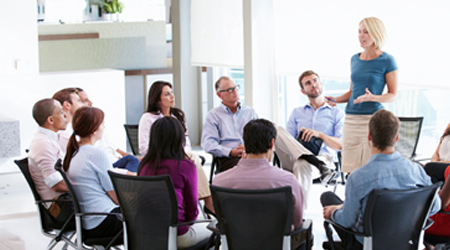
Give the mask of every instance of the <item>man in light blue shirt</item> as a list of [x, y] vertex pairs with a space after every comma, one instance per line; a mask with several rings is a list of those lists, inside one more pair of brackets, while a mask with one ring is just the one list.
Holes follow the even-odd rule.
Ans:
[[[337, 174], [329, 169], [335, 169], [334, 160], [337, 151], [342, 149], [342, 141], [341, 143], [344, 113], [341, 109], [328, 105], [323, 95], [323, 87], [319, 75], [313, 71], [309, 70], [302, 73], [299, 78], [299, 83], [301, 88], [301, 92], [309, 98], [309, 104], [295, 108], [292, 112], [286, 126], [286, 130], [278, 126], [278, 137], [276, 143], [276, 152], [282, 163], [283, 169], [294, 173], [301, 185], [307, 201], [308, 194], [312, 184], [313, 172], [313, 166], [317, 167], [321, 174], [321, 179], [322, 183], [326, 184]], [[303, 131], [302, 140], [309, 141], [313, 136], [322, 139], [323, 143], [317, 157], [295, 140], [298, 136], [300, 131]], [[289, 133], [286, 137], [287, 132]]]
[[[398, 132], [400, 123], [397, 117], [387, 110], [379, 110], [370, 118], [368, 139], [372, 154], [367, 164], [352, 172], [346, 183], [345, 203], [335, 194], [331, 192], [324, 192], [321, 197], [321, 202], [324, 207], [323, 213], [325, 219], [331, 219], [344, 227], [353, 229], [362, 232], [364, 223], [363, 216], [369, 193], [375, 189], [381, 189], [400, 190], [432, 185], [430, 178], [419, 164], [410, 161], [396, 152], [394, 147], [399, 138]], [[341, 230], [336, 229], [341, 239], [345, 249], [362, 249], [363, 245], [363, 241], [362, 237], [356, 237]], [[439, 196], [434, 202], [431, 214], [438, 212], [441, 206]]]
[[253, 108], [241, 105], [239, 101], [239, 95], [238, 91], [239, 87], [233, 80], [225, 76], [221, 76], [215, 84], [216, 94], [222, 101], [219, 107], [210, 110], [206, 117], [203, 129], [201, 143], [202, 148], [208, 153], [210, 153], [217, 157], [219, 162], [219, 171], [224, 171], [235, 166], [245, 151], [242, 138], [243, 136], [243, 127], [251, 120], [259, 118]]

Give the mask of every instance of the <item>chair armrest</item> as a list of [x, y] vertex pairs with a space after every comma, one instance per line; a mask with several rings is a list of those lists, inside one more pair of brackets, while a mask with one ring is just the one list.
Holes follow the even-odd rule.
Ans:
[[49, 202], [73, 202], [73, 200], [71, 199], [63, 199], [57, 200], [53, 199], [50, 199], [46, 200], [41, 200], [35, 201], [35, 204], [37, 204]]
[[219, 234], [220, 234], [220, 230], [218, 228], [218, 224], [217, 220], [213, 220], [209, 223], [211, 224], [208, 224], [207, 229], [208, 229], [213, 232]]
[[370, 235], [366, 233], [364, 233], [358, 232], [348, 228], [346, 228], [342, 226], [331, 220], [326, 219], [324, 223], [332, 224], [333, 226], [338, 228], [348, 233], [364, 237], [370, 237]]
[[111, 215], [115, 215], [119, 220], [123, 222], [124, 218], [123, 220], [123, 215], [120, 213], [107, 213], [97, 212], [93, 212], [91, 213], [75, 213], [76, 216], [81, 216], [79, 217], [88, 216], [94, 216]]
[[208, 223], [212, 221], [211, 219], [204, 219], [206, 220], [201, 220], [189, 221], [175, 224], [172, 226], [177, 227], [187, 225], [189, 225], [199, 223], [204, 223], [208, 222]]
[[203, 167], [206, 161], [205, 157], [201, 155], [199, 155], [199, 157], [201, 161], [201, 164]]
[[308, 219], [304, 220], [301, 227], [290, 232], [288, 235], [294, 235], [304, 231], [311, 230], [312, 232], [312, 225], [313, 223], [311, 219]]
[[423, 230], [427, 230], [431, 225], [432, 227], [432, 225], [434, 222], [435, 221], [429, 218], [427, 218], [426, 221], [425, 226], [424, 224]]

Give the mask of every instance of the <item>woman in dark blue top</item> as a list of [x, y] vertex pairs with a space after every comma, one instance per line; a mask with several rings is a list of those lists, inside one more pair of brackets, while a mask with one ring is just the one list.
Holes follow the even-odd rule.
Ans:
[[[342, 171], [346, 172], [350, 172], [360, 167], [366, 163], [371, 155], [367, 137], [368, 135], [368, 122], [373, 113], [380, 109], [384, 108], [381, 103], [393, 102], [396, 98], [398, 81], [398, 68], [394, 57], [383, 51], [381, 49], [387, 37], [386, 31], [382, 22], [378, 18], [372, 17], [362, 19], [359, 25], [358, 36], [363, 52], [355, 54], [351, 59], [351, 83], [349, 91], [340, 96], [336, 97], [327, 96], [328, 103], [333, 106], [337, 103], [342, 103], [347, 102], [343, 133], [343, 144]], [[387, 92], [383, 94], [384, 87], [387, 86]]]

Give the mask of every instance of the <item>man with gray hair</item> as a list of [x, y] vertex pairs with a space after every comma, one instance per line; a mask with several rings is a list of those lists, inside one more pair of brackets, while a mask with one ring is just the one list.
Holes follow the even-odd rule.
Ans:
[[221, 172], [229, 169], [235, 166], [241, 158], [245, 151], [245, 147], [242, 139], [244, 126], [250, 121], [258, 117], [254, 109], [243, 105], [239, 101], [239, 86], [233, 80], [225, 76], [221, 76], [215, 84], [216, 94], [222, 101], [219, 107], [210, 110], [206, 117], [203, 129], [201, 143], [202, 148], [207, 152], [216, 156], [220, 167], [218, 170]]

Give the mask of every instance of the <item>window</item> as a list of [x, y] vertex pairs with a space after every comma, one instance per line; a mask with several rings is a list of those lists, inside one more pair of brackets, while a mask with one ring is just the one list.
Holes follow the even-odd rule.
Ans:
[[[450, 90], [446, 89], [410, 87], [411, 86], [399, 86], [396, 102], [384, 104], [385, 108], [398, 116], [411, 117], [424, 116], [422, 129], [417, 152], [420, 158], [429, 158], [435, 150], [439, 142], [440, 137], [443, 133], [448, 123], [450, 123], [450, 114], [445, 103], [446, 98], [450, 95]], [[298, 83], [298, 76], [288, 75], [278, 75], [278, 82], [279, 89], [278, 96], [278, 102], [280, 111], [277, 123], [282, 126], [285, 126], [290, 114], [294, 108], [308, 103], [307, 97], [300, 92], [300, 87]], [[324, 95], [338, 96], [348, 91], [350, 85], [349, 81], [321, 78], [324, 88]], [[345, 110], [346, 104], [338, 104], [338, 107]]]

